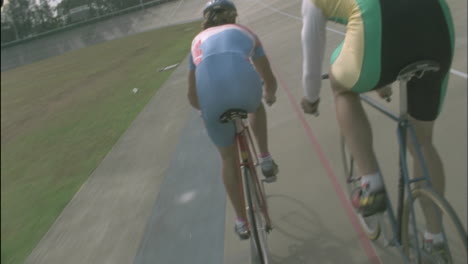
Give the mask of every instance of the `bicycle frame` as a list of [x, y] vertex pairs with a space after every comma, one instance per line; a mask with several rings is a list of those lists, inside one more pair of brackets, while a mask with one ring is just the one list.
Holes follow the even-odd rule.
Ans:
[[[402, 227], [403, 207], [406, 188], [406, 193], [409, 203], [413, 204], [413, 197], [411, 191], [411, 184], [418, 182], [424, 182], [430, 187], [432, 187], [426, 163], [424, 159], [413, 127], [407, 119], [406, 110], [406, 82], [400, 82], [401, 93], [400, 108], [400, 115], [395, 114], [368, 96], [364, 95], [360, 95], [362, 101], [366, 102], [370, 106], [377, 110], [394, 121], [398, 124], [397, 130], [397, 134], [399, 146], [399, 167], [400, 171], [398, 187], [397, 213], [397, 217], [395, 218], [393, 206], [388, 198], [389, 209], [388, 210], [390, 219], [395, 237], [392, 240], [393, 244], [402, 245], [401, 236]], [[408, 131], [416, 151], [417, 158], [421, 165], [423, 172], [423, 176], [410, 180], [407, 163], [407, 137]], [[416, 226], [415, 214], [413, 206], [411, 206], [410, 211], [414, 232], [417, 233]], [[416, 239], [416, 247], [419, 248], [418, 242]], [[418, 257], [420, 257], [420, 253], [418, 250]]]
[[[262, 188], [255, 168], [255, 164], [258, 164], [258, 160], [255, 148], [251, 134], [248, 126], [244, 122], [243, 120], [235, 120], [236, 134], [236, 140], [238, 148], [239, 155], [238, 156], [238, 164], [241, 169], [241, 174], [244, 169], [250, 169], [250, 176], [254, 178], [255, 187], [258, 194], [262, 194], [258, 197], [262, 205], [261, 210], [265, 218], [267, 228], [271, 228], [271, 224], [264, 192]], [[241, 188], [241, 197], [243, 197], [243, 207], [246, 208], [244, 188]], [[241, 177], [241, 186], [245, 186], [244, 184], [242, 174]], [[248, 223], [248, 227], [250, 231], [250, 223]]]
[[[411, 184], [419, 182], [424, 182], [426, 187], [433, 190], [427, 166], [422, 154], [414, 129], [407, 117], [407, 82], [414, 78], [421, 78], [425, 72], [436, 72], [440, 70], [440, 66], [438, 62], [429, 60], [421, 60], [408, 65], [401, 69], [396, 79], [399, 81], [400, 91], [400, 108], [399, 115], [394, 114], [375, 100], [365, 95], [360, 95], [361, 100], [365, 102], [370, 106], [397, 123], [397, 135], [399, 150], [399, 170], [397, 215], [396, 219], [392, 203], [387, 195], [387, 201], [388, 207], [387, 211], [393, 233], [393, 237], [390, 241], [390, 245], [397, 246], [400, 250], [402, 247], [402, 237], [403, 210], [407, 209], [404, 204], [405, 200], [405, 188], [409, 207], [409, 215], [413, 232], [417, 237], [418, 232], [416, 223], [415, 210], [413, 205], [414, 199], [412, 192]], [[410, 180], [407, 163], [407, 138], [408, 134], [411, 140], [414, 152], [413, 156], [419, 163], [422, 169], [422, 176]], [[416, 239], [414, 245], [417, 250], [417, 260], [421, 261], [421, 253], [418, 239]], [[321, 79], [329, 79], [329, 74], [323, 74]], [[446, 234], [442, 227], [442, 234], [447, 241]], [[438, 219], [440, 225], [442, 220]], [[407, 216], [405, 210], [405, 220]]]

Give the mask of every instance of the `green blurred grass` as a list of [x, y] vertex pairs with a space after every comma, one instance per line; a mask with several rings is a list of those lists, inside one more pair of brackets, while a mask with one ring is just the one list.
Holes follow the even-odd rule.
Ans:
[[[1, 258], [1, 262], [7, 264], [22, 263], [44, 235], [67, 204], [134, 119], [173, 71], [157, 72], [158, 68], [181, 62], [186, 56], [189, 50], [191, 40], [199, 30], [199, 22], [155, 30], [82, 49], [26, 66], [1, 73]], [[135, 94], [131, 91], [135, 86], [140, 91]]]

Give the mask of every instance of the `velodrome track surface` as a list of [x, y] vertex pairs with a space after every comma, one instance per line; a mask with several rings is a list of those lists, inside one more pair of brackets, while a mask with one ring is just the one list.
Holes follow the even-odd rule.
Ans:
[[[204, 130], [199, 115], [188, 106], [186, 98], [186, 66], [182, 64], [144, 109], [69, 204], [25, 263], [208, 263], [249, 263], [249, 243], [239, 241], [232, 231], [234, 217], [232, 209], [225, 197], [220, 175], [219, 159]], [[276, 227], [269, 237], [269, 241], [272, 263], [400, 263], [395, 251], [382, 249], [380, 242], [373, 244], [363, 237], [342, 191], [339, 133], [335, 118], [333, 101], [328, 84], [324, 83], [319, 117], [303, 116], [296, 103], [301, 99], [300, 0], [236, 0], [240, 15], [239, 22], [252, 28], [261, 38], [279, 81], [278, 102], [268, 110], [271, 151], [280, 166], [279, 182], [266, 186], [272, 218]], [[444, 158], [447, 177], [447, 196], [466, 226], [467, 212], [467, 125], [466, 0], [449, 0], [455, 22], [456, 38], [456, 51], [444, 109], [436, 125], [435, 142]], [[374, 132], [375, 146], [388, 187], [395, 191], [397, 171], [395, 125], [377, 113], [369, 112]], [[164, 12], [171, 15], [171, 23], [198, 17], [205, 1], [196, 0], [180, 0]], [[343, 28], [330, 23], [327, 38], [327, 56], [343, 39]], [[398, 93], [396, 89], [390, 108], [397, 109]]]

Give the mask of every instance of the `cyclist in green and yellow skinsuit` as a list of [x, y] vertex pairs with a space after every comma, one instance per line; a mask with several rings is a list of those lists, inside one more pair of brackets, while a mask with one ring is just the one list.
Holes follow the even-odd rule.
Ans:
[[[434, 122], [440, 112], [445, 94], [454, 48], [454, 31], [450, 12], [445, 0], [303, 0], [302, 8], [303, 22], [302, 35], [303, 57], [303, 79], [304, 97], [301, 102], [304, 112], [311, 114], [317, 114], [320, 99], [319, 94], [321, 86], [322, 63], [325, 49], [326, 23], [330, 21], [346, 25], [346, 37], [331, 56], [330, 79], [335, 99], [337, 119], [348, 146], [360, 170], [362, 187], [352, 199], [355, 205], [364, 217], [386, 210], [385, 190], [372, 145], [372, 131], [358, 95], [390, 84], [395, 81], [400, 70], [407, 65], [419, 60], [434, 60], [440, 64], [440, 71], [433, 73], [426, 73], [423, 78], [411, 80], [408, 84], [408, 111], [410, 120], [415, 129], [433, 186], [439, 193], [444, 194], [445, 179], [442, 162], [433, 144], [433, 132]], [[439, 226], [435, 220], [437, 213], [428, 206], [423, 205], [428, 225], [425, 235], [424, 248], [432, 253], [443, 247], [443, 236]], [[414, 177], [422, 176], [422, 169], [417, 161], [414, 161]], [[414, 150], [410, 141], [410, 152], [414, 156]]]

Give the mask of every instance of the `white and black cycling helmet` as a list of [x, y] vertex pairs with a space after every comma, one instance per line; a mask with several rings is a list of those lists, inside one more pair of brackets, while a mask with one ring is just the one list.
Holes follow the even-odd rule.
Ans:
[[205, 16], [208, 12], [213, 10], [217, 10], [221, 11], [222, 10], [233, 11], [237, 12], [236, 8], [233, 2], [228, 0], [211, 0], [206, 4], [204, 9], [203, 12], [203, 16]]

